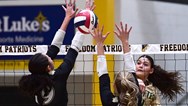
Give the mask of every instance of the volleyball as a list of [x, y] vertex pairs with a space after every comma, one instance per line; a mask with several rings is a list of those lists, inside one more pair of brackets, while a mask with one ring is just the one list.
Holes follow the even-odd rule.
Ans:
[[81, 33], [88, 34], [91, 32], [93, 32], [94, 28], [96, 28], [98, 21], [98, 19], [94, 12], [90, 10], [86, 9], [83, 9], [85, 10], [81, 10], [75, 17], [74, 20], [74, 24], [75, 26]]

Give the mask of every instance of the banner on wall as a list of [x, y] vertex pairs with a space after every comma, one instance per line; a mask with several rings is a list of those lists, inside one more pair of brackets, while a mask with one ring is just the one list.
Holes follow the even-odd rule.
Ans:
[[[0, 45], [0, 73], [3, 73], [3, 74], [0, 74], [0, 76], [3, 76], [4, 75], [4, 70], [12, 72], [12, 70], [17, 71], [19, 72], [24, 70], [24, 72], [28, 71], [28, 61], [23, 60], [25, 57], [33, 55], [37, 53], [46, 53], [47, 49], [48, 49], [48, 45]], [[134, 45], [130, 45], [131, 53], [134, 54], [140, 54], [138, 55], [145, 54], [163, 54], [161, 55], [168, 54], [188, 54], [188, 44], [138, 44]], [[119, 55], [119, 56], [123, 54], [123, 49], [122, 45], [117, 44], [114, 44], [110, 45], [104, 45], [105, 54], [112, 55]], [[83, 45], [81, 50], [79, 51], [80, 53], [78, 54], [87, 55], [93, 55], [97, 54], [97, 49], [96, 45]], [[58, 56], [66, 55], [67, 52], [70, 46], [71, 45], [62, 45], [59, 53]], [[61, 65], [62, 59], [59, 60], [61, 61], [58, 60], [54, 62], [55, 64], [56, 62], [55, 67], [58, 67], [60, 63]], [[13, 76], [16, 74], [14, 73], [10, 74]], [[85, 71], [84, 74], [86, 74]], [[21, 58], [19, 57], [22, 56]], [[13, 59], [15, 60], [10, 60]]]
[[[175, 54], [188, 53], [188, 44], [137, 44], [135, 45], [130, 45], [130, 49], [132, 54]], [[48, 49], [48, 46], [46, 45], [13, 45], [9, 46], [5, 45], [1, 45], [3, 46], [0, 46], [0, 58], [2, 58], [2, 56], [11, 56], [28, 55], [32, 55], [38, 53], [46, 53]], [[104, 45], [104, 48], [105, 54], [119, 55], [123, 54], [123, 49], [122, 45], [114, 44], [110, 45]], [[81, 49], [79, 54], [88, 54], [90, 55], [97, 54], [97, 46], [95, 45], [83, 45]], [[58, 55], [66, 55], [70, 46], [71, 45], [62, 45], [60, 51]]]
[[[41, 6], [0, 6], [0, 12], [1, 10], [0, 19], [0, 45], [50, 45], [54, 35], [61, 25], [62, 22], [65, 16], [65, 12], [61, 5], [43, 5]], [[66, 33], [70, 35], [66, 36], [65, 37], [63, 44], [70, 44], [72, 39], [74, 35], [74, 28], [73, 21], [72, 19], [67, 29]]]

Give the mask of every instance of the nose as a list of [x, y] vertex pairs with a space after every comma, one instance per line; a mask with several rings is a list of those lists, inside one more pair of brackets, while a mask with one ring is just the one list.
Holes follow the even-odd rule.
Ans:
[[141, 68], [143, 68], [143, 64], [141, 64], [137, 65]]

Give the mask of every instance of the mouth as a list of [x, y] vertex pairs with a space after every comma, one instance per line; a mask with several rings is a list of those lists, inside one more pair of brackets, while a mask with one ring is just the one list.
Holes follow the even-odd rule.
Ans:
[[139, 72], [143, 72], [144, 71], [140, 69], [136, 70]]

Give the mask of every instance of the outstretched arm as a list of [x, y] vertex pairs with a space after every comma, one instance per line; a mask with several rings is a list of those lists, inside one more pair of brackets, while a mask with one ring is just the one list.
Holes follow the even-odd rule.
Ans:
[[65, 0], [66, 5], [66, 9], [63, 5], [63, 10], [64, 8], [66, 15], [65, 13], [65, 17], [61, 25], [61, 26], [56, 33], [53, 39], [50, 47], [47, 52], [47, 55], [53, 59], [56, 57], [59, 51], [63, 41], [64, 40], [65, 32], [70, 21], [75, 15], [78, 10], [79, 9], [74, 10], [74, 8], [75, 0], [72, 2], [74, 3], [69, 2], [71, 3], [67, 3], [67, 0]]
[[[63, 74], [63, 77], [62, 75], [61, 79], [65, 79], [65, 81], [68, 77], [71, 71], [74, 66], [77, 56], [82, 47], [84, 41], [85, 35], [78, 30], [77, 30], [75, 34], [71, 43], [71, 45], [68, 51], [66, 57], [65, 55], [64, 61], [57, 70], [56, 73], [61, 74]], [[62, 70], [64, 71], [61, 71]]]
[[130, 53], [129, 42], [129, 34], [132, 28], [131, 26], [128, 30], [128, 27], [126, 23], [124, 27], [122, 22], [120, 22], [120, 26], [116, 25], [118, 24], [115, 25], [117, 30], [118, 31], [114, 31], [115, 35], [119, 38], [122, 44], [123, 48], [124, 56], [123, 54], [124, 58], [124, 65], [125, 65], [124, 67], [125, 71], [134, 72], [135, 72], [136, 68], [135, 69], [135, 65], [132, 54]]
[[[140, 87], [140, 91], [143, 92], [145, 88], [145, 85], [142, 80], [137, 79], [136, 76], [136, 72], [135, 74], [136, 69], [132, 54], [131, 54], [129, 46], [129, 35], [132, 28], [131, 26], [128, 30], [128, 27], [126, 23], [124, 27], [122, 22], [120, 22], [120, 26], [117, 26], [117, 24], [115, 25], [117, 29], [117, 31], [114, 31], [115, 35], [119, 38], [122, 44], [123, 48], [123, 51], [124, 55], [123, 53], [124, 63], [124, 71], [127, 71], [132, 73], [136, 81], [137, 86]], [[142, 98], [140, 94], [138, 98], [139, 99], [138, 104], [141, 104], [141, 98]]]
[[59, 49], [61, 47], [65, 34], [65, 32], [70, 21], [75, 15], [78, 10], [77, 8], [74, 12], [74, 8], [75, 0], [74, 1], [73, 3], [69, 2], [71, 3], [67, 3], [67, 0], [65, 0], [66, 6], [65, 8], [62, 4], [62, 6], [66, 14], [65, 13], [65, 17], [62, 23], [60, 28], [56, 33], [56, 35], [55, 35], [53, 40], [51, 44], [52, 45], [54, 45], [58, 47]]
[[103, 105], [104, 106], [114, 106], [112, 105], [116, 106], [117, 104], [118, 103], [113, 103], [113, 101], [112, 101], [114, 97], [113, 93], [111, 92], [110, 83], [110, 78], [108, 74], [107, 67], [106, 56], [105, 58], [104, 51], [104, 42], [107, 37], [109, 34], [109, 32], [104, 35], [102, 34], [103, 32], [104, 27], [102, 26], [101, 30], [98, 25], [96, 29], [95, 29], [93, 33], [91, 33], [91, 34], [96, 42], [97, 50], [97, 56], [98, 54], [97, 61], [97, 70], [99, 78], [100, 88], [100, 93], [101, 101]]
[[123, 48], [123, 52], [126, 53], [130, 52], [129, 45], [129, 40], [128, 42], [129, 38], [129, 34], [132, 28], [131, 26], [128, 30], [127, 28], [128, 28], [126, 23], [124, 28], [122, 21], [121, 23], [120, 21], [120, 26], [116, 25], [118, 24], [115, 25], [117, 30], [118, 31], [114, 31], [115, 35], [119, 38], [122, 44]]
[[95, 28], [93, 34], [91, 31], [91, 34], [96, 42], [97, 48], [97, 56], [98, 54], [97, 63], [97, 69], [98, 75], [99, 77], [106, 73], [108, 73], [107, 71], [106, 58], [104, 54], [104, 49], [103, 45], [104, 47], [104, 42], [107, 37], [109, 34], [109, 32], [104, 35], [102, 35], [104, 27], [102, 26], [101, 30], [100, 28], [99, 30], [99, 24], [96, 29]]

